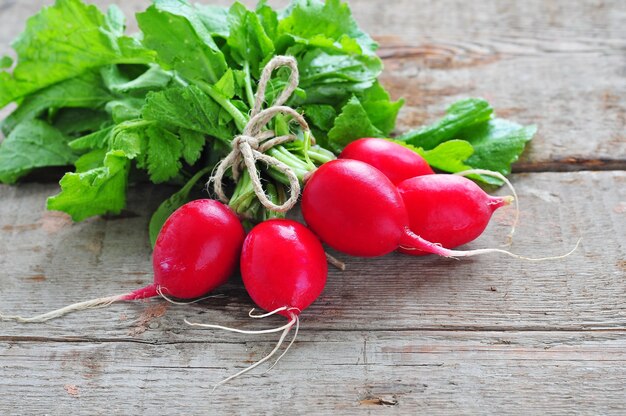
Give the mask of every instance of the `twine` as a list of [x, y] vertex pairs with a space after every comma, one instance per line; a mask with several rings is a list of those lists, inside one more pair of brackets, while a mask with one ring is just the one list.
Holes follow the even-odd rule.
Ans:
[[[254, 192], [263, 206], [270, 210], [280, 212], [287, 212], [296, 204], [300, 194], [300, 183], [292, 168], [274, 157], [265, 154], [269, 149], [280, 144], [296, 140], [296, 136], [292, 134], [275, 137], [275, 131], [262, 129], [278, 114], [290, 115], [302, 128], [304, 132], [310, 134], [310, 129], [303, 116], [290, 107], [283, 105], [291, 96], [298, 86], [299, 76], [296, 60], [292, 57], [284, 56], [276, 56], [264, 67], [259, 82], [251, 117], [242, 134], [235, 137], [232, 141], [232, 150], [226, 157], [219, 162], [209, 182], [213, 181], [215, 194], [223, 203], [228, 203], [229, 199], [223, 189], [223, 178], [228, 168], [232, 168], [233, 179], [237, 182], [244, 168], [248, 171]], [[256, 166], [257, 161], [263, 161], [268, 167], [272, 167], [284, 174], [289, 179], [290, 193], [289, 198], [281, 205], [274, 204], [267, 196], [262, 186], [260, 173]], [[265, 97], [266, 88], [273, 71], [284, 66], [289, 67], [291, 71], [288, 83], [271, 107], [261, 110]]]

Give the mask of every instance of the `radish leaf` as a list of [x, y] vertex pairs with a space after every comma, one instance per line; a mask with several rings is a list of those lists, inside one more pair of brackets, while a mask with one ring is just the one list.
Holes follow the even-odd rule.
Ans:
[[459, 139], [465, 140], [471, 144], [475, 151], [473, 155], [467, 159], [467, 164], [476, 168], [486, 169], [496, 171], [506, 175], [511, 174], [511, 164], [515, 162], [524, 149], [527, 142], [531, 140], [537, 131], [536, 125], [523, 126], [513, 122], [498, 118], [496, 118], [484, 123], [462, 130], [458, 136]]
[[7, 183], [14, 183], [17, 179], [35, 168], [50, 166], [62, 166], [69, 165], [75, 161], [77, 157], [76, 153], [68, 146], [68, 138], [62, 134], [59, 130], [40, 120], [30, 120], [18, 125], [0, 145], [0, 182]]
[[439, 144], [445, 141], [455, 138], [459, 131], [466, 127], [489, 120], [492, 116], [493, 110], [488, 102], [479, 98], [468, 98], [456, 102], [448, 108], [444, 117], [432, 124], [408, 132], [396, 138], [410, 144], [427, 150], [435, 148]]
[[107, 153], [101, 166], [82, 172], [66, 173], [60, 182], [61, 192], [47, 200], [47, 209], [63, 211], [71, 215], [74, 221], [80, 221], [91, 216], [107, 213], [119, 214], [125, 205], [127, 180], [130, 163], [122, 151], [116, 150]]
[[79, 75], [88, 69], [115, 63], [147, 63], [153, 61], [153, 52], [146, 49], [135, 39], [121, 35], [116, 31], [118, 27], [111, 27], [110, 21], [94, 6], [87, 6], [79, 0], [57, 0], [54, 6], [44, 7], [39, 13], [28, 20], [25, 32], [12, 44], [17, 53], [17, 64], [12, 73], [0, 72], [0, 108], [11, 102], [53, 84]]

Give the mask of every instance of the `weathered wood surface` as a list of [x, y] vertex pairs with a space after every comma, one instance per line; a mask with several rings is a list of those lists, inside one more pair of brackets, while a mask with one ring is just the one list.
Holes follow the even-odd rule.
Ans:
[[[246, 413], [251, 410], [278, 414], [287, 406], [298, 413], [339, 411], [346, 413], [376, 406], [377, 400], [389, 401], [402, 413], [499, 413], [519, 410], [558, 414], [570, 412], [620, 414], [626, 411], [623, 388], [626, 377], [626, 272], [624, 238], [626, 231], [626, 173], [620, 172], [518, 174], [513, 177], [523, 202], [520, 226], [512, 250], [534, 256], [565, 252], [582, 236], [581, 248], [566, 259], [544, 263], [530, 263], [494, 256], [458, 261], [395, 255], [373, 260], [347, 259], [347, 272], [331, 271], [326, 292], [303, 316], [301, 333], [292, 350], [270, 374], [243, 378], [210, 394], [213, 383], [261, 357], [271, 349], [274, 336], [251, 337], [186, 327], [183, 317], [203, 322], [216, 322], [251, 329], [261, 326], [244, 316], [252, 305], [237, 281], [216, 292], [223, 296], [185, 307], [156, 301], [117, 305], [110, 308], [77, 314], [45, 324], [23, 326], [0, 322], [0, 383], [7, 409], [27, 409], [36, 415], [54, 409], [58, 414], [101, 413], [107, 408], [120, 415], [149, 411]], [[150, 251], [145, 230], [148, 214], [164, 194], [149, 188], [134, 189], [126, 218], [96, 219], [73, 225], [63, 216], [39, 210], [53, 185], [28, 184], [15, 187], [0, 186], [0, 208], [2, 309], [29, 314], [90, 297], [133, 289], [150, 281]], [[486, 236], [470, 246], [499, 245], [505, 237], [511, 211], [499, 213]], [[281, 319], [271, 319], [261, 325], [279, 325]]]
[[[73, 315], [44, 324], [18, 325], [0, 321], [0, 414], [364, 414], [383, 410], [401, 414], [626, 414], [626, 54], [626, 3], [619, 1], [489, 1], [472, 3], [450, 0], [436, 2], [401, 0], [392, 3], [375, 0], [352, 3], [358, 21], [381, 41], [386, 70], [383, 81], [393, 94], [408, 99], [397, 129], [401, 131], [439, 116], [449, 102], [466, 95], [485, 95], [502, 115], [524, 123], [538, 122], [541, 132], [517, 168], [521, 171], [548, 171], [512, 175], [522, 202], [521, 221], [511, 250], [531, 257], [565, 253], [582, 237], [580, 249], [564, 260], [531, 263], [493, 255], [459, 261], [396, 255], [367, 260], [337, 256], [349, 263], [347, 272], [330, 271], [328, 286], [321, 298], [302, 316], [302, 330], [292, 349], [270, 373], [255, 372], [211, 393], [213, 384], [261, 357], [273, 347], [274, 335], [254, 337], [190, 328], [181, 321], [185, 318], [252, 329], [281, 324], [279, 317], [254, 323], [245, 315], [252, 305], [237, 279], [218, 292], [221, 296], [188, 306], [174, 306], [161, 301], [129, 303]], [[127, 214], [119, 218], [96, 218], [74, 225], [64, 215], [43, 210], [45, 197], [56, 192], [56, 184], [27, 183], [16, 187], [0, 186], [0, 311], [33, 314], [83, 299], [131, 290], [152, 280], [147, 225], [149, 214], [171, 189], [144, 186], [133, 188]], [[6, 53], [8, 43], [20, 31], [26, 18], [48, 2], [0, 0], [0, 54]], [[499, 211], [486, 234], [469, 247], [502, 246], [513, 211]], [[127, 14], [145, 8], [147, 1], [118, 1]], [[574, 169], [609, 170], [601, 172], [558, 173]]]

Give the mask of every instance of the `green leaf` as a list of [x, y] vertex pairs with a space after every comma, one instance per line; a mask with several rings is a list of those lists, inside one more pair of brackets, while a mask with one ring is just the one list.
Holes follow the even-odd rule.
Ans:
[[136, 15], [139, 26], [144, 36], [143, 43], [157, 52], [157, 59], [163, 68], [175, 70], [185, 77], [194, 80], [206, 80], [213, 84], [222, 77], [227, 68], [225, 57], [212, 38], [197, 9], [185, 0], [155, 0], [153, 5], [143, 12]]
[[328, 133], [328, 142], [333, 151], [339, 153], [348, 144], [356, 139], [368, 137], [382, 137], [385, 135], [372, 124], [365, 110], [357, 98], [353, 96], [342, 109], [342, 111], [336, 119], [333, 127]]
[[62, 166], [69, 165], [75, 161], [77, 156], [67, 144], [68, 138], [58, 130], [41, 120], [29, 120], [18, 125], [0, 145], [0, 182], [7, 183], [14, 183], [21, 177], [35, 168], [50, 166]]
[[224, 74], [220, 80], [214, 85], [215, 89], [221, 93], [225, 97], [229, 99], [233, 98], [235, 94], [235, 81], [234, 72], [232, 69], [228, 69]]
[[278, 26], [278, 34], [290, 36], [299, 41], [304, 41], [308, 40], [311, 46], [326, 47], [329, 41], [346, 53], [357, 54], [363, 53], [373, 55], [378, 46], [369, 35], [359, 29], [357, 24], [353, 18], [348, 4], [337, 0], [327, 0], [323, 2], [316, 0], [295, 0], [286, 11]]
[[228, 22], [230, 27], [227, 43], [231, 50], [231, 54], [234, 60], [242, 66], [246, 63], [249, 64], [252, 75], [258, 78], [262, 68], [274, 51], [274, 45], [272, 41], [265, 32], [264, 28], [259, 19], [256, 13], [247, 10], [245, 6], [236, 1], [229, 10]]
[[102, 76], [109, 90], [114, 93], [119, 95], [128, 94], [135, 96], [142, 96], [149, 91], [165, 89], [173, 81], [173, 73], [164, 70], [156, 65], [149, 66], [147, 70], [137, 77], [133, 79], [121, 71], [117, 65], [111, 65], [101, 69]]
[[146, 99], [146, 103], [142, 111], [144, 119], [156, 121], [179, 128], [189, 129], [215, 137], [230, 143], [236, 132], [234, 127], [225, 123], [224, 117], [230, 118], [226, 112], [210, 97], [197, 87], [191, 85], [183, 88], [172, 88], [156, 93], [149, 93]]
[[105, 109], [111, 116], [114, 122], [119, 124], [131, 120], [135, 120], [141, 117], [142, 112], [142, 108], [146, 100], [142, 98], [127, 97], [122, 98], [110, 101], [106, 104]]
[[[475, 152], [472, 145], [463, 140], [452, 140], [442, 143], [435, 148], [430, 150], [426, 150], [419, 148], [398, 140], [391, 140], [394, 142], [410, 149], [421, 155], [427, 162], [430, 166], [445, 172], [454, 173], [468, 170], [474, 168], [464, 162]], [[498, 179], [491, 176], [481, 175], [471, 175], [467, 177], [486, 184], [499, 186], [503, 183]]]
[[448, 108], [444, 117], [434, 123], [406, 133], [398, 137], [397, 139], [427, 150], [435, 148], [439, 144], [445, 141], [455, 138], [458, 133], [463, 129], [467, 127], [487, 121], [492, 117], [493, 110], [487, 101], [479, 98], [469, 98], [463, 100], [457, 101]]
[[101, 110], [94, 110], [87, 108], [64, 108], [59, 111], [55, 117], [53, 125], [67, 136], [78, 137], [85, 134], [99, 130], [111, 123], [111, 118], [109, 114]]
[[358, 96], [371, 122], [387, 137], [394, 128], [397, 116], [404, 103], [404, 99], [392, 102], [388, 93], [378, 81], [371, 87]]
[[197, 3], [194, 5], [198, 17], [206, 29], [210, 34], [218, 37], [227, 38], [229, 33], [229, 28], [228, 17], [229, 11], [226, 7]]
[[154, 247], [159, 233], [163, 225], [172, 213], [186, 203], [190, 201], [190, 192], [199, 180], [205, 175], [211, 171], [210, 167], [207, 167], [198, 172], [177, 192], [164, 201], [152, 215], [149, 225], [149, 234], [152, 247]]
[[2, 122], [2, 130], [6, 136], [15, 126], [29, 119], [37, 117], [46, 110], [52, 108], [88, 108], [92, 109], [101, 108], [108, 101], [113, 99], [113, 95], [106, 89], [99, 74], [93, 71], [89, 71], [77, 77], [55, 84], [25, 98], [19, 107]]
[[336, 116], [337, 118], [337, 113], [333, 106], [324, 104], [308, 104], [301, 107], [302, 108], [305, 118], [309, 120], [311, 124], [323, 130], [329, 131], [333, 127]]
[[256, 13], [263, 28], [268, 37], [273, 41], [277, 38], [278, 30], [278, 16], [276, 12], [268, 5], [266, 0], [260, 0], [257, 5], [256, 9]]
[[95, 169], [101, 166], [103, 161], [106, 156], [107, 151], [104, 149], [96, 149], [84, 154], [75, 161], [76, 173], [81, 173], [86, 172], [90, 170]]
[[[452, 173], [460, 172], [465, 170], [473, 168], [464, 162], [474, 153], [474, 149], [470, 143], [462, 140], [450, 140], [439, 145], [435, 148], [430, 150], [425, 150], [411, 146], [415, 150], [427, 161], [430, 166], [440, 170]], [[404, 142], [397, 141], [399, 144]]]
[[84, 151], [91, 149], [103, 149], [107, 147], [110, 140], [113, 134], [114, 126], [109, 126], [102, 129], [76, 139], [69, 142], [69, 146], [74, 150], [79, 151], [83, 150]]
[[504, 175], [511, 174], [511, 164], [518, 160], [519, 156], [523, 151], [526, 145], [533, 137], [538, 129], [535, 125], [525, 126], [502, 119], [497, 118], [476, 126], [462, 130], [458, 135], [459, 139], [465, 140], [471, 144], [476, 152], [467, 160], [467, 164], [475, 168], [485, 169], [499, 172]]
[[303, 100], [292, 97], [292, 105], [311, 103], [326, 104], [336, 104], [346, 100], [355, 93], [361, 93], [373, 86], [382, 69], [382, 63], [378, 57], [372, 56], [354, 56], [329, 54], [319, 49], [315, 49], [302, 55], [298, 62], [300, 73], [300, 88], [305, 89], [307, 99]]
[[148, 148], [148, 140], [143, 130], [139, 129], [125, 129], [115, 129], [113, 134], [109, 142], [109, 150], [118, 150], [123, 152], [128, 159], [134, 159], [146, 153]]
[[198, 161], [201, 155], [202, 150], [205, 144], [205, 138], [203, 134], [192, 130], [184, 129], [180, 129], [179, 134], [181, 140], [183, 144], [182, 156], [187, 164], [192, 165]]
[[176, 176], [180, 170], [182, 166], [179, 160], [182, 156], [183, 146], [178, 136], [166, 130], [153, 126], [148, 127], [147, 132], [149, 139], [148, 145], [147, 162], [148, 171], [152, 182], [157, 183], [164, 182]]
[[123, 35], [125, 28], [125, 17], [121, 9], [117, 5], [113, 4], [108, 7], [105, 19], [107, 25], [115, 35], [119, 36]]
[[13, 60], [10, 56], [2, 56], [0, 59], [0, 69], [7, 69], [12, 67], [14, 61]]
[[382, 63], [378, 57], [362, 56], [353, 56], [330, 54], [320, 50], [314, 50], [305, 53], [299, 62], [299, 67], [301, 78], [300, 87], [305, 89], [312, 84], [322, 82], [327, 84], [336, 82], [369, 83], [368, 87], [363, 89], [363, 91], [373, 85], [382, 71]]
[[108, 213], [119, 214], [125, 206], [127, 181], [130, 162], [126, 157], [123, 152], [118, 150], [107, 153], [101, 166], [82, 172], [66, 173], [60, 182], [62, 192], [47, 199], [47, 209], [63, 211], [71, 215], [74, 221], [80, 221], [92, 216]]
[[18, 55], [17, 64], [12, 73], [0, 72], [0, 108], [24, 96], [56, 83], [79, 75], [89, 69], [115, 63], [147, 63], [153, 60], [153, 52], [146, 49], [135, 39], [123, 36], [116, 32], [118, 27], [112, 24], [111, 18], [107, 19], [95, 6], [87, 6], [79, 0], [57, 0], [54, 6], [44, 8], [36, 15], [28, 19], [25, 31], [12, 44]]

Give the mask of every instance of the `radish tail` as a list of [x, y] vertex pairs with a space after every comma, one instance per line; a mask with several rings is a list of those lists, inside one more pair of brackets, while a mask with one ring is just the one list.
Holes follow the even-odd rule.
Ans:
[[[289, 332], [293, 326], [299, 327], [299, 319], [296, 314], [292, 314], [291, 320], [290, 320], [288, 325], [283, 331], [280, 338], [277, 343], [273, 350], [266, 356], [255, 363], [234, 374], [219, 382], [214, 386], [213, 391], [218, 387], [252, 370], [263, 363], [269, 360], [280, 348]], [[270, 369], [281, 359], [284, 354], [284, 352], [273, 365]], [[289, 348], [295, 339], [295, 337], [290, 343], [287, 348]]]
[[[184, 318], [185, 323], [191, 326], [202, 327], [204, 328], [217, 329], [244, 334], [249, 334], [253, 335], [279, 332], [291, 327], [293, 324], [290, 322], [280, 327], [263, 330], [244, 330], [212, 324], [207, 324], [197, 323], [191, 322]], [[252, 318], [262, 318], [273, 315], [279, 312], [294, 309], [284, 306], [266, 314], [260, 315], [253, 315], [254, 308], [250, 311], [249, 316]]]
[[408, 250], [415, 249], [445, 257], [450, 257], [454, 258], [463, 257], [468, 257], [491, 253], [498, 253], [507, 255], [519, 259], [530, 261], [544, 261], [561, 259], [570, 256], [578, 247], [582, 239], [579, 239], [573, 249], [564, 255], [537, 258], [533, 258], [519, 255], [510, 252], [506, 250], [491, 248], [486, 249], [464, 250], [454, 250], [445, 248], [440, 245], [426, 240], [412, 232], [410, 229], [406, 228], [401, 243], [401, 247]]
[[333, 266], [339, 270], [344, 271], [345, 271], [346, 267], [345, 263], [339, 260], [333, 256], [326, 252], [326, 256], [328, 263], [329, 263]]
[[[296, 308], [284, 306], [276, 309], [268, 313], [259, 315], [253, 315], [254, 309], [250, 311], [249, 316], [252, 318], [264, 318], [275, 314], [282, 311], [288, 311], [290, 314], [290, 319], [288, 323], [280, 327], [271, 329], [254, 331], [242, 330], [218, 325], [194, 323], [184, 320], [188, 325], [216, 329], [220, 329], [232, 332], [247, 334], [261, 334], [278, 332], [283, 331], [274, 349], [267, 355], [255, 363], [232, 375], [221, 381], [214, 386], [213, 391], [218, 387], [252, 370], [258, 366], [272, 358], [280, 348], [291, 329], [295, 326], [295, 331], [294, 336], [286, 348], [283, 352], [266, 372], [271, 370], [286, 353], [294, 342], [297, 336], [299, 328], [299, 318], [298, 314], [300, 311]], [[294, 309], [297, 313], [293, 313]]]
[[297, 337], [299, 329], [299, 318], [296, 314], [296, 320], [294, 334], [290, 342], [287, 346], [283, 352], [274, 362], [265, 372], [266, 373], [273, 369], [274, 367], [287, 352], [295, 341]]
[[157, 290], [153, 284], [130, 293], [99, 298], [94, 299], [73, 304], [46, 313], [31, 317], [24, 317], [16, 315], [4, 315], [0, 314], [0, 320], [11, 320], [23, 323], [35, 323], [44, 322], [52, 319], [57, 318], [72, 312], [84, 310], [101, 308], [109, 306], [114, 302], [141, 299], [152, 297], [157, 295]]
[[158, 286], [156, 290], [158, 295], [166, 301], [172, 304], [177, 305], [184, 305], [193, 304], [210, 298], [214, 298], [225, 297], [221, 294], [210, 295], [189, 301], [178, 301], [171, 298], [162, 292], [168, 289]]

